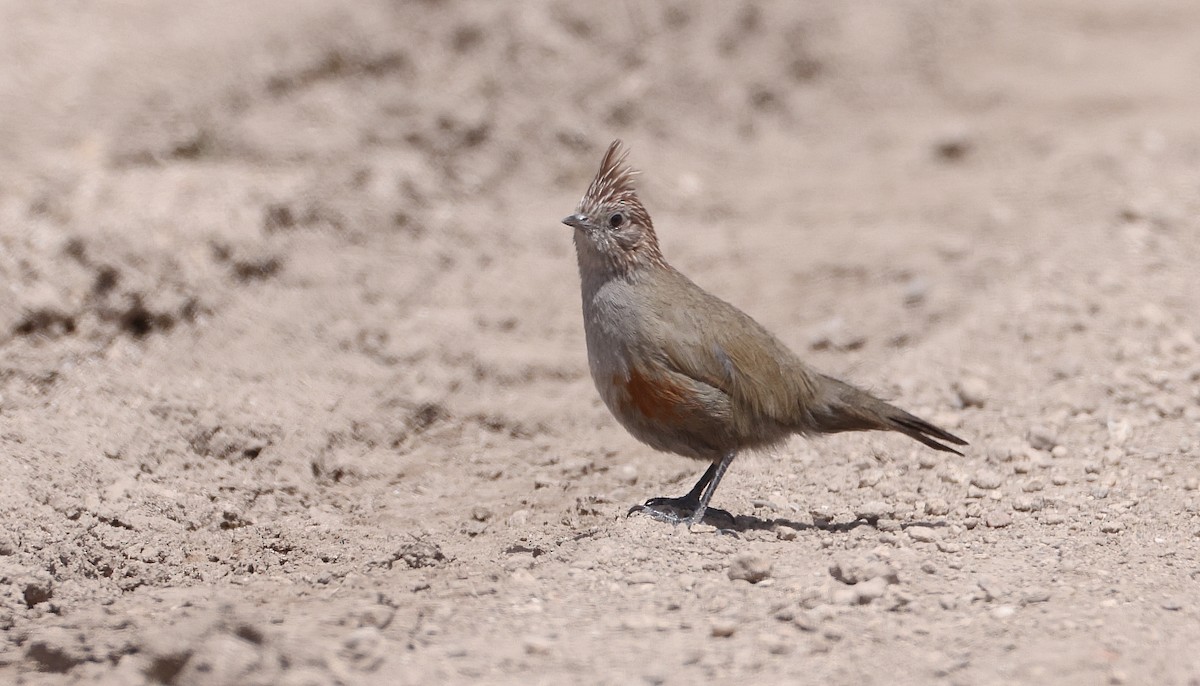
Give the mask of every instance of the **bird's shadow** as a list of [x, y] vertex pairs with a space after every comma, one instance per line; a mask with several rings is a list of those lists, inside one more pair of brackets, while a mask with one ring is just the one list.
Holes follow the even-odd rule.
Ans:
[[[820, 519], [808, 522], [791, 520], [786, 518], [763, 518], [752, 515], [733, 515], [722, 510], [709, 509], [702, 521], [706, 524], [714, 526], [719, 533], [734, 534], [756, 531], [775, 531], [780, 527], [787, 527], [800, 531], [822, 531], [832, 533], [847, 533], [863, 526], [877, 528], [878, 518], [860, 518], [846, 522], [834, 522]], [[914, 521], [899, 523], [899, 530], [904, 531], [912, 527], [937, 528], [944, 528], [949, 525], [944, 521]]]

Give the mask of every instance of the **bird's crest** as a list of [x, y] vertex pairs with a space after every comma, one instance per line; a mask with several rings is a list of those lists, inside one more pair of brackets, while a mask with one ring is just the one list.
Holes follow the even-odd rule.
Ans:
[[627, 164], [628, 151], [619, 139], [613, 141], [607, 149], [599, 170], [588, 188], [583, 203], [594, 206], [637, 198], [633, 182], [638, 173]]
[[588, 188], [580, 204], [580, 212], [593, 216], [612, 205], [623, 205], [631, 218], [647, 229], [653, 229], [649, 215], [637, 196], [634, 181], [640, 172], [627, 165], [628, 151], [619, 139], [613, 141], [608, 148], [601, 163], [600, 168]]

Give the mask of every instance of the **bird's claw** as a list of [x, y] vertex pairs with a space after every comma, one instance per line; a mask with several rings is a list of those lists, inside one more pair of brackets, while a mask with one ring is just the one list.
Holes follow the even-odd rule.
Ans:
[[700, 511], [698, 502], [681, 498], [656, 497], [648, 500], [643, 504], [634, 506], [629, 509], [627, 516], [637, 513], [646, 515], [656, 520], [677, 526], [683, 524], [690, 530], [693, 525], [710, 518], [718, 518], [723, 519], [732, 524], [736, 521], [732, 514], [724, 510], [710, 507]]

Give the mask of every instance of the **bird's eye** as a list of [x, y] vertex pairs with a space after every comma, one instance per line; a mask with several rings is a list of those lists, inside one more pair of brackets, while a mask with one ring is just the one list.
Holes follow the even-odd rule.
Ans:
[[608, 223], [609, 223], [610, 227], [615, 228], [620, 227], [624, 223], [625, 219], [623, 213], [617, 212], [610, 215]]

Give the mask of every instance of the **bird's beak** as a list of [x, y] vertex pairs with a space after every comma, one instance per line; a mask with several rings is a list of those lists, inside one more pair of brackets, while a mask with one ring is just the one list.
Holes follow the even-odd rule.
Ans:
[[562, 221], [562, 223], [574, 228], [582, 229], [587, 220], [586, 214], [577, 213], [566, 217]]

